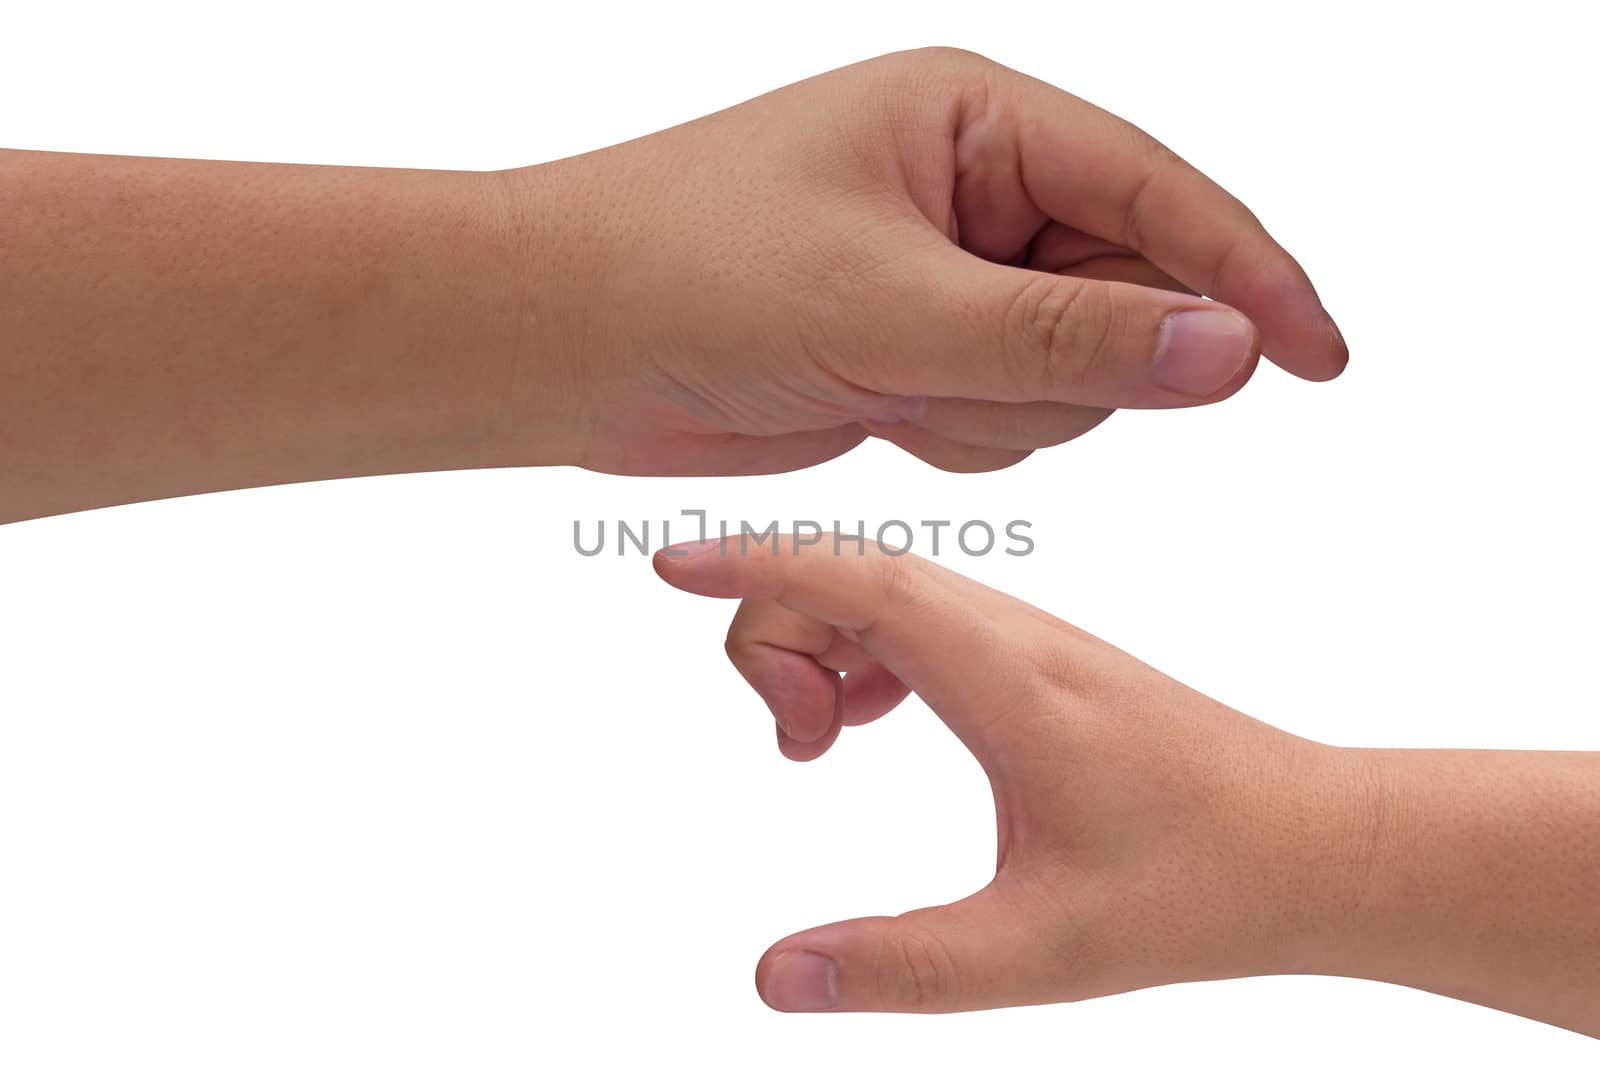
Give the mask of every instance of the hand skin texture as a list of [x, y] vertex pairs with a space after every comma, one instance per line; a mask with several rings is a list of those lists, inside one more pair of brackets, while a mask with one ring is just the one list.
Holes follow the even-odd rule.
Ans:
[[747, 474], [797, 469], [842, 454], [873, 433], [946, 470], [992, 470], [1089, 430], [1116, 407], [1169, 408], [1223, 400], [1246, 383], [1261, 352], [1296, 375], [1323, 381], [1342, 371], [1347, 350], [1304, 273], [1244, 206], [1144, 133], [1072, 96], [967, 52], [932, 49], [886, 56], [814, 78], [682, 126], [577, 158], [494, 173], [254, 164], [0, 151], [0, 522], [187, 493], [333, 477], [489, 466], [571, 464], [622, 474]]
[[844, 726], [870, 722], [914, 690], [974, 754], [992, 782], [999, 854], [990, 885], [954, 904], [822, 926], [782, 939], [765, 953], [755, 975], [762, 998], [778, 1010], [943, 1012], [1083, 999], [1160, 984], [1282, 973], [1342, 975], [1403, 984], [1499, 1008], [1600, 1037], [1600, 753], [1338, 749], [1287, 734], [1211, 700], [1057, 618], [913, 556], [890, 556], [855, 541], [747, 546], [735, 539], [675, 546], [656, 555], [655, 569], [672, 586], [700, 595], [743, 599], [728, 635], [727, 654], [779, 721], [778, 746], [790, 759], [809, 760], [827, 751]]

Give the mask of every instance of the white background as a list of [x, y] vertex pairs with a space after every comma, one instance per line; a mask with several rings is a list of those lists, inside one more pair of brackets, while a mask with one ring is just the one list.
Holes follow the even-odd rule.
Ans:
[[1597, 367], [1592, 32], [1574, 4], [1507, 8], [1127, 3], [605, 6], [471, 3], [84, 4], [4, 4], [0, 145], [69, 151], [481, 169], [538, 162], [645, 133], [849, 61], [920, 43], [960, 44], [1052, 81], [1142, 124], [1242, 197], [1309, 269], [1350, 341], [1354, 362], [1339, 382], [1309, 386], [1266, 366], [1242, 395], [1212, 410], [1121, 414], [1086, 438], [990, 476], [946, 476], [875, 441], [818, 470], [764, 480], [631, 480], [558, 469], [435, 474], [237, 492], [33, 521], [0, 532], [0, 1063], [219, 1064], [627, 1062], [681, 1052], [703, 1063], [1394, 1062], [1592, 1064], [1597, 1045], [1552, 1028], [1413, 991], [1329, 978], [1281, 978], [1159, 989], [1091, 1003], [946, 1017], [781, 1017], [757, 1001], [750, 970], [770, 940], [816, 922], [940, 903], [982, 885], [992, 859], [992, 815], [982, 775], [920, 703], [851, 733], [818, 765], [788, 765], [774, 752], [770, 718], [721, 657], [729, 605], [674, 594], [639, 556], [580, 559], [570, 546], [572, 520], [660, 518], [690, 506], [732, 519], [1032, 519], [1037, 553], [944, 562], [1077, 622], [1196, 687], [1275, 724], [1329, 742], [1382, 745], [1600, 748], [1595, 689]]

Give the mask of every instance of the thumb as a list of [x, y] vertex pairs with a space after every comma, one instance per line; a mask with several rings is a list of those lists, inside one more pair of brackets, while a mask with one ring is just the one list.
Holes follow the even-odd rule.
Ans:
[[1104, 408], [1168, 408], [1198, 405], [1224, 399], [1248, 382], [1258, 361], [1260, 342], [1256, 325], [1234, 308], [1192, 295], [1118, 281], [1061, 275], [993, 264], [951, 247], [934, 256], [920, 283], [921, 298], [905, 302], [920, 318], [918, 357], [894, 368], [897, 381], [884, 383], [896, 395], [951, 397], [1005, 402], [1052, 401]]
[[892, 917], [861, 918], [819, 927], [787, 937], [768, 950], [756, 968], [757, 992], [770, 1007], [785, 1012], [851, 1011], [941, 1013], [1045, 1002], [1061, 998], [1051, 990], [1061, 982], [1062, 959], [1030, 922], [1020, 900], [1011, 900], [998, 882], [962, 901]]

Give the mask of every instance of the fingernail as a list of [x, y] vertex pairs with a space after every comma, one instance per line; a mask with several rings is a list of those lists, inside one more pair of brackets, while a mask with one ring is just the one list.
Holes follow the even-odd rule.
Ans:
[[927, 399], [923, 397], [904, 398], [887, 411], [883, 413], [872, 417], [869, 421], [890, 424], [901, 422], [905, 420], [919, 417], [926, 413], [927, 407]]
[[765, 991], [767, 1003], [776, 1010], [794, 1012], [825, 1011], [834, 1008], [837, 1000], [835, 963], [827, 957], [805, 951], [784, 951], [774, 959], [768, 974]]
[[669, 558], [683, 558], [704, 555], [720, 547], [723, 542], [719, 540], [681, 542], [675, 545], [667, 546], [660, 550], [661, 556]]
[[1156, 382], [1166, 388], [1196, 396], [1210, 395], [1220, 389], [1236, 376], [1253, 354], [1254, 331], [1250, 322], [1235, 311], [1219, 309], [1182, 311], [1167, 317], [1162, 325], [1157, 353], [1152, 369]]

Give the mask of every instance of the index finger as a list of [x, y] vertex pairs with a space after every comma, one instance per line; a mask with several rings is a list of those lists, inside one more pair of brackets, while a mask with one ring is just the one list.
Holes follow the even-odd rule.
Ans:
[[1058, 222], [1134, 250], [1190, 289], [1240, 310], [1259, 327], [1265, 355], [1290, 373], [1319, 382], [1339, 375], [1348, 361], [1348, 348], [1302, 267], [1269, 233], [1246, 206], [1161, 143], [1128, 122], [1047, 83], [1002, 67], [991, 92], [990, 116], [977, 121], [1004, 121], [1015, 138], [1019, 175], [1026, 193], [1041, 211]]
[[1034, 621], [1010, 598], [912, 555], [889, 555], [869, 543], [842, 537], [798, 546], [791, 537], [753, 544], [749, 538], [731, 537], [723, 541], [690, 542], [657, 552], [653, 562], [658, 575], [675, 587], [704, 596], [775, 601], [789, 609], [853, 635], [875, 659], [923, 698], [975, 752], [982, 726], [997, 709], [1011, 708], [1027, 698], [1027, 674], [1009, 668], [1005, 649], [1030, 629]]

